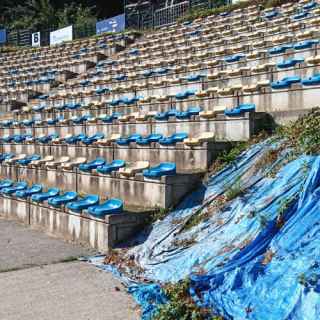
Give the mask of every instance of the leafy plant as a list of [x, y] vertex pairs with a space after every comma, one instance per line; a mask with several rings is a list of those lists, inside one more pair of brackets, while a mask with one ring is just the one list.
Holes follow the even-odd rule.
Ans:
[[167, 208], [167, 209], [159, 207], [157, 207], [156, 209], [149, 214], [150, 219], [149, 220], [150, 223], [153, 223], [159, 220], [162, 221], [168, 214], [171, 210], [171, 208]]
[[239, 178], [233, 185], [229, 187], [225, 193], [226, 200], [229, 201], [230, 201], [243, 194], [244, 194], [244, 190], [241, 184], [241, 180]]
[[223, 318], [218, 316], [213, 316], [209, 310], [202, 308], [198, 307], [192, 299], [189, 293], [190, 281], [191, 280], [187, 279], [174, 284], [170, 284], [166, 285], [163, 289], [168, 299], [168, 303], [159, 306], [158, 310], [152, 320], [201, 320], [207, 319], [214, 320], [223, 320]]

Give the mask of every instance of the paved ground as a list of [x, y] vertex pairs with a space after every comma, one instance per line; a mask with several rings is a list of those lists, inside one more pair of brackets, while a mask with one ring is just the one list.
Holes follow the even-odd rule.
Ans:
[[44, 234], [12, 222], [0, 220], [0, 291], [1, 297], [0, 320], [11, 320], [29, 319], [38, 320], [55, 320], [59, 319], [70, 320], [134, 320], [139, 318], [135, 309], [135, 305], [120, 283], [109, 274], [101, 271], [86, 263], [70, 260], [83, 255], [91, 254], [92, 251], [51, 238]]

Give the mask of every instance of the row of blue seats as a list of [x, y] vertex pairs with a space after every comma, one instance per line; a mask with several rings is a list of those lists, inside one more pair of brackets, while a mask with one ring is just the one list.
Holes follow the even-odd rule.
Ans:
[[297, 76], [293, 76], [285, 77], [281, 80], [272, 82], [271, 84], [271, 88], [275, 90], [280, 89], [289, 89], [293, 83], [298, 83], [304, 86], [311, 86], [320, 85], [320, 74], [314, 74], [316, 75], [302, 79], [301, 77]]
[[[114, 160], [109, 163], [103, 158], [99, 157], [89, 162], [76, 165], [80, 171], [85, 172], [91, 172], [94, 170], [101, 174], [110, 174], [113, 172], [125, 167], [127, 163], [123, 160]], [[159, 178], [163, 176], [171, 176], [176, 175], [176, 164], [169, 162], [163, 162], [156, 166], [143, 170], [143, 176], [147, 178]], [[33, 161], [41, 160], [41, 156], [37, 154], [33, 154], [25, 157], [25, 158], [17, 160], [15, 164], [26, 166]], [[10, 160], [14, 157], [14, 153], [4, 153], [0, 155], [0, 163], [2, 163], [6, 160]]]
[[[62, 116], [45, 120], [31, 119], [26, 119], [21, 121], [9, 120], [5, 120], [0, 122], [0, 126], [5, 128], [21, 126], [24, 127], [31, 127], [37, 125], [60, 125], [58, 124], [67, 120], [75, 125], [79, 125], [84, 123], [89, 122], [93, 119], [99, 120], [103, 123], [111, 123], [116, 120], [117, 120], [124, 115], [119, 112], [114, 112], [110, 115], [101, 115], [96, 118], [90, 114], [85, 114], [80, 116], [76, 116], [66, 119]], [[149, 115], [149, 119], [153, 119], [157, 121], [168, 121], [170, 117], [174, 117], [178, 120], [186, 120], [190, 119], [194, 116], [198, 116], [203, 109], [200, 107], [189, 107], [186, 111], [182, 111], [175, 109], [170, 109], [167, 111], [157, 113], [153, 116]], [[255, 104], [239, 104], [239, 105], [230, 109], [224, 109], [224, 115], [227, 116], [241, 115], [246, 112], [254, 112], [256, 107]]]
[[[178, 132], [166, 137], [161, 134], [150, 134], [146, 136], [142, 136], [141, 134], [134, 134], [116, 139], [115, 143], [121, 146], [129, 145], [132, 141], [140, 145], [148, 145], [153, 142], [156, 142], [162, 145], [172, 145], [178, 142], [182, 142], [188, 138], [188, 134], [184, 132]], [[34, 138], [31, 134], [17, 134], [9, 136], [4, 136], [0, 138], [0, 142], [5, 143], [20, 143], [33, 141], [37, 143], [46, 144], [50, 143], [55, 139], [59, 138], [59, 135], [55, 133], [48, 135]], [[77, 134], [63, 138], [59, 141], [59, 145], [61, 143], [71, 144], [70, 145], [81, 143], [85, 145], [91, 145], [100, 140], [104, 139], [105, 135], [99, 132], [98, 133], [88, 136], [83, 133]]]
[[123, 212], [123, 201], [119, 199], [109, 199], [103, 203], [99, 204], [100, 200], [98, 195], [88, 195], [84, 197], [79, 197], [77, 192], [71, 191], [65, 192], [61, 194], [59, 188], [51, 188], [44, 192], [43, 191], [43, 186], [39, 184], [35, 184], [28, 188], [28, 183], [24, 181], [14, 183], [14, 181], [6, 179], [0, 181], [0, 194], [6, 196], [14, 196], [23, 199], [29, 199], [33, 202], [40, 203], [47, 201], [50, 206], [57, 208], [65, 207], [75, 213], [80, 213], [84, 210], [87, 210], [90, 215], [97, 218], [103, 218], [107, 215], [115, 214], [119, 214]]
[[[126, 164], [124, 160], [113, 160], [111, 163], [107, 164], [104, 158], [99, 157], [95, 159], [84, 164], [79, 164], [79, 170], [85, 172], [90, 172], [94, 170], [101, 174], [109, 174], [112, 172], [117, 171], [121, 168], [124, 168]], [[172, 176], [176, 175], [176, 164], [169, 162], [163, 162], [156, 166], [148, 168], [143, 170], [143, 176], [147, 178], [159, 178], [165, 176]]]
[[18, 82], [14, 80], [8, 83], [8, 87], [14, 88], [15, 87], [22, 84], [29, 86], [34, 85], [48, 84], [52, 83], [55, 79], [54, 77], [52, 78], [43, 78], [32, 80], [28, 80], [20, 81]]
[[[292, 49], [296, 51], [308, 49], [315, 45], [319, 43], [319, 40], [315, 39], [306, 40], [295, 43], [276, 46], [268, 50], [268, 53], [271, 55], [284, 54], [287, 50]], [[149, 77], [165, 75], [171, 70], [170, 67], [160, 67], [162, 68], [151, 69], [147, 69], [142, 72], [142, 76], [147, 78]], [[224, 62], [229, 63], [234, 63], [238, 62], [246, 57], [246, 53], [239, 53], [224, 58]], [[201, 79], [206, 77], [206, 74], [192, 74], [190, 75], [181, 77], [181, 80], [185, 80], [191, 82], [200, 81]], [[287, 60], [289, 61], [284, 61], [277, 64], [277, 67], [280, 69], [285, 67], [287, 68], [295, 66], [296, 63], [292, 63], [291, 59]], [[128, 80], [128, 76], [124, 74], [121, 74], [114, 76], [113, 80], [119, 81], [123, 81]], [[103, 88], [101, 89], [96, 89], [96, 94], [104, 94], [112, 91], [108, 88]], [[90, 80], [86, 79], [87, 80], [81, 80], [79, 84], [83, 86], [94, 85]], [[100, 66], [96, 72], [92, 73], [93, 76], [98, 76], [103, 75], [103, 70]], [[299, 62], [305, 61], [301, 58]], [[105, 62], [105, 65], [109, 65], [109, 63]]]

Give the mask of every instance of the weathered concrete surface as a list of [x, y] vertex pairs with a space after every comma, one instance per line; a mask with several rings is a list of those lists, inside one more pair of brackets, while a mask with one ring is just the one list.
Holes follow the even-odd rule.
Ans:
[[86, 263], [77, 261], [69, 262], [60, 262], [84, 255], [93, 254], [92, 250], [73, 245], [48, 236], [42, 233], [12, 222], [0, 219], [0, 291], [1, 297], [0, 319], [11, 320], [29, 319], [38, 320], [54, 320], [58, 319], [71, 320], [103, 320], [115, 320], [119, 319], [134, 320], [139, 318], [133, 301], [118, 281], [113, 278], [111, 274], [105, 273]]
[[69, 262], [5, 273], [0, 273], [0, 287], [1, 297], [0, 319], [11, 320], [29, 319], [38, 320], [54, 320], [58, 319], [69, 320], [131, 320], [138, 319], [137, 313], [134, 309], [134, 305], [131, 299], [120, 285], [111, 275], [98, 270], [88, 264], [80, 262]]
[[86, 255], [93, 254], [93, 250], [70, 244], [58, 239], [50, 237], [42, 232], [34, 230], [30, 228], [11, 221], [0, 219], [0, 272], [16, 269], [24, 268], [41, 265], [55, 263]]

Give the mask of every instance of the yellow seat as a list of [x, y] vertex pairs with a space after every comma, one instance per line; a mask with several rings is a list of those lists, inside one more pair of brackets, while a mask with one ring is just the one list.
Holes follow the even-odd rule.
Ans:
[[125, 168], [120, 168], [119, 171], [120, 175], [127, 177], [131, 177], [144, 170], [149, 168], [150, 165], [148, 161], [136, 161], [138, 162], [128, 163]]
[[211, 110], [206, 110], [208, 111], [201, 111], [199, 114], [200, 117], [203, 118], [208, 119], [212, 119], [216, 117], [216, 112], [215, 112]]

